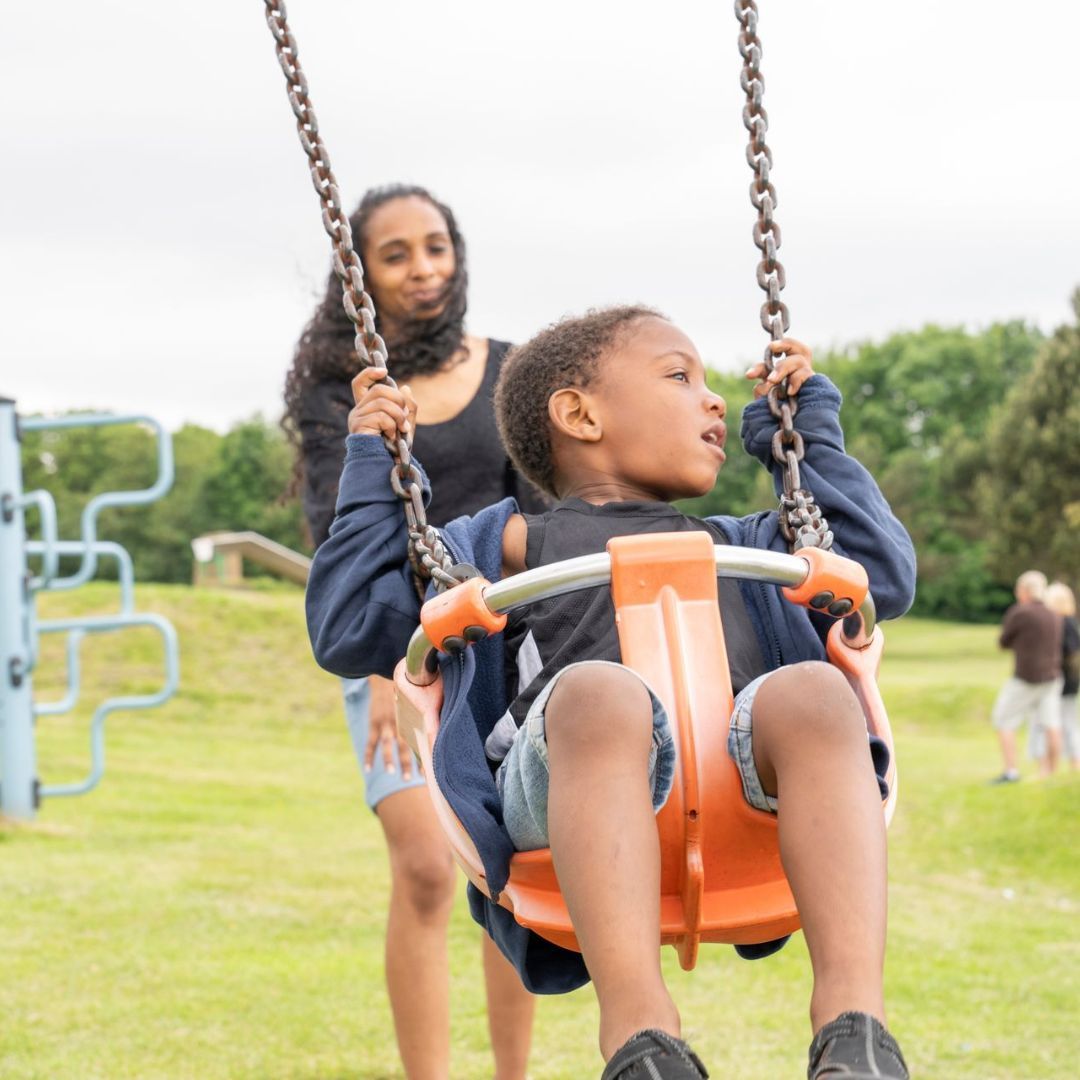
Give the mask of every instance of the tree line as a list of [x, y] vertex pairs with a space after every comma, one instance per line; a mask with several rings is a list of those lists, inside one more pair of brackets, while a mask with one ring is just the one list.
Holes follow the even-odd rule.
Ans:
[[[1020, 321], [997, 323], [977, 332], [931, 325], [817, 356], [815, 366], [837, 384], [844, 396], [842, 419], [848, 449], [870, 469], [914, 539], [920, 561], [916, 613], [965, 621], [995, 619], [1011, 600], [1011, 584], [1019, 572], [1032, 566], [1077, 585], [1080, 579], [1080, 289], [1073, 297], [1075, 319], [1048, 336]], [[174, 434], [176, 485], [161, 502], [144, 507], [103, 511], [98, 536], [118, 541], [130, 550], [140, 579], [172, 582], [192, 580], [191, 539], [210, 531], [252, 529], [296, 550], [311, 551], [298, 498], [291, 492], [293, 453], [278, 425], [256, 416], [221, 434], [189, 423]], [[23, 448], [24, 489], [46, 488], [55, 495], [62, 537], [78, 536], [81, 508], [95, 492], [149, 487], [157, 470], [151, 433], [136, 426], [26, 433]], [[710, 384], [728, 400], [731, 450], [715, 490], [684, 505], [688, 512], [745, 514], [776, 504], [770, 477], [737, 446], [738, 417], [751, 395], [751, 385], [738, 375], [710, 373]]]

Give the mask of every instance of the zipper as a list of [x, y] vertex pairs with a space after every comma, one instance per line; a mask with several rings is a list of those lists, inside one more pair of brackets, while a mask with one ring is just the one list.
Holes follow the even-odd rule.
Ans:
[[[775, 668], [782, 666], [782, 657], [772, 609], [772, 605], [775, 600], [775, 593], [766, 582], [755, 582], [761, 601], [764, 627], [772, 652], [772, 658]], [[748, 547], [757, 547], [757, 540], [760, 518], [755, 517], [749, 526]]]

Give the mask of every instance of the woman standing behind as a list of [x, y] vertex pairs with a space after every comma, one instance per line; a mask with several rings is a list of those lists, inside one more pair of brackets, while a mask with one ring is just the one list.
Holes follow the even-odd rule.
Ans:
[[1062, 671], [1064, 677], [1061, 701], [1061, 750], [1073, 769], [1080, 769], [1080, 733], [1078, 729], [1077, 709], [1080, 692], [1080, 625], [1077, 620], [1076, 600], [1072, 590], [1065, 583], [1053, 582], [1047, 589], [1044, 599], [1045, 605], [1064, 619]]
[[[543, 510], [543, 501], [512, 469], [495, 427], [490, 395], [508, 344], [464, 333], [467, 281], [464, 244], [451, 211], [421, 187], [396, 185], [368, 191], [350, 220], [367, 287], [377, 310], [377, 329], [388, 344], [390, 372], [400, 384], [407, 382], [419, 410], [412, 446], [433, 484], [427, 519], [437, 525], [513, 495], [525, 512]], [[447, 930], [458, 878], [450, 853], [408, 748], [397, 739], [392, 684], [374, 679], [345, 681], [345, 711], [354, 747], [363, 770], [367, 802], [379, 818], [388, 845], [392, 885], [386, 941], [386, 977], [400, 1055], [409, 1080], [445, 1080], [449, 1075], [449, 988]], [[354, 328], [343, 311], [340, 285], [332, 275], [327, 292], [301, 337], [285, 386], [286, 426], [298, 446], [304, 508], [316, 546], [329, 534], [343, 460], [348, 415], [354, 404], [350, 381], [359, 369], [353, 348]], [[525, 1075], [534, 1003], [510, 965], [484, 935], [483, 961], [496, 1080], [521, 1080]]]

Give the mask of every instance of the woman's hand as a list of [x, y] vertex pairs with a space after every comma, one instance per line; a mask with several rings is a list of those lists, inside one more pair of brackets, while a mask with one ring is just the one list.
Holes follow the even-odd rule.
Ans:
[[370, 367], [361, 371], [352, 381], [352, 390], [356, 404], [349, 414], [348, 429], [350, 434], [374, 434], [393, 439], [401, 435], [411, 444], [417, 406], [408, 387], [393, 387], [381, 382], [387, 377], [387, 369]]
[[394, 773], [396, 769], [393, 749], [397, 745], [402, 778], [406, 780], [411, 779], [413, 771], [413, 753], [407, 743], [398, 736], [395, 707], [394, 688], [391, 681], [372, 675], [369, 679], [370, 692], [369, 707], [369, 733], [364, 755], [364, 769], [369, 772], [374, 766], [376, 753], [381, 754], [385, 772]]
[[775, 365], [772, 373], [768, 375], [764, 361], [747, 370], [746, 378], [761, 380], [754, 390], [755, 398], [763, 397], [786, 377], [788, 394], [794, 396], [806, 381], [814, 374], [812, 366], [812, 351], [808, 346], [794, 339], [785, 338], [781, 340], [770, 342], [768, 347], [775, 357], [783, 357], [774, 361]]

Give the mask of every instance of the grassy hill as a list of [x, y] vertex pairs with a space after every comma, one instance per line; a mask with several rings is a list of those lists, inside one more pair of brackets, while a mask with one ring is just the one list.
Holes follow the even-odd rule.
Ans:
[[[86, 798], [47, 800], [34, 826], [0, 826], [0, 924], [3, 982], [0, 992], [0, 1075], [8, 1079], [253, 1078], [341, 1080], [400, 1076], [380, 969], [388, 879], [380, 829], [364, 805], [335, 680], [314, 668], [304, 633], [300, 591], [281, 586], [231, 593], [147, 585], [138, 590], [139, 606], [172, 618], [182, 639], [182, 691], [164, 708], [111, 717], [104, 784]], [[1080, 1060], [1080, 773], [999, 788], [986, 786], [1000, 764], [985, 717], [1008, 664], [995, 648], [994, 629], [911, 621], [889, 627], [885, 694], [897, 733], [902, 781], [900, 806], [891, 833], [891, 925], [887, 975], [891, 1020], [916, 1076], [1003, 1080], [1073, 1078]], [[746, 1080], [804, 1076], [810, 967], [800, 938], [777, 957], [757, 964], [740, 961], [727, 947], [707, 947], [694, 974], [681, 973], [669, 949], [665, 962], [689, 1037], [716, 1074]], [[159, 639], [147, 631], [89, 637], [83, 644], [84, 692], [77, 713], [39, 722], [39, 773], [48, 784], [78, 779], [88, 770], [88, 721], [94, 705], [109, 693], [150, 691], [160, 682]], [[594, 1003], [589, 989], [540, 1003], [531, 1076], [536, 1080], [598, 1076]], [[462, 896], [452, 929], [455, 1078], [490, 1077], [479, 970], [479, 932], [468, 919]], [[114, 609], [115, 590], [102, 585], [47, 599], [47, 614]], [[61, 643], [49, 640], [35, 684], [40, 701], [61, 696], [63, 674]]]

